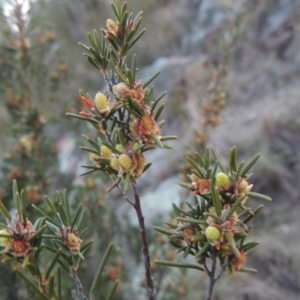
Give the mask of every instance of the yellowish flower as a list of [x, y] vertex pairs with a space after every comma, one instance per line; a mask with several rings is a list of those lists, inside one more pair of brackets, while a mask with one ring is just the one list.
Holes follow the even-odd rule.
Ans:
[[132, 167], [133, 163], [132, 164], [132, 159], [126, 154], [121, 154], [119, 157], [119, 162], [124, 171], [124, 172], [128, 172]]
[[215, 181], [217, 186], [219, 189], [220, 190], [226, 190], [230, 188], [231, 184], [229, 177], [225, 173], [221, 172], [219, 172], [216, 176], [216, 181]]
[[219, 230], [214, 226], [208, 226], [205, 231], [205, 234], [208, 240], [212, 241], [216, 241], [220, 238], [221, 234]]
[[[3, 236], [0, 236], [0, 244], [4, 246], [8, 246], [11, 242], [12, 241], [11, 237], [9, 237], [11, 235], [9, 231], [7, 229], [4, 229], [0, 230], [0, 235], [3, 235]], [[4, 237], [5, 234], [5, 236], [8, 236], [6, 237]]]
[[103, 145], [100, 148], [100, 152], [102, 157], [107, 158], [112, 158], [113, 155], [112, 152], [107, 146]]
[[95, 102], [95, 107], [97, 108], [100, 113], [104, 113], [108, 111], [109, 109], [109, 102], [106, 96], [103, 94], [99, 92], [98, 92], [95, 97], [94, 104]]

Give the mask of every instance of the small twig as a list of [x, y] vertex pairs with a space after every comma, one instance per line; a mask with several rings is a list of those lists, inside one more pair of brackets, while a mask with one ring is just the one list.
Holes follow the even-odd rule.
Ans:
[[[75, 285], [76, 285], [77, 293], [74, 295], [81, 297], [78, 299], [83, 300], [88, 300], [88, 298], [84, 295], [83, 290], [83, 289], [80, 279], [78, 277], [76, 269], [75, 269], [73, 265], [72, 268], [72, 273], [74, 277]], [[74, 293], [73, 291], [72, 296], [73, 298]]]
[[135, 201], [134, 208], [135, 208], [139, 223], [141, 239], [142, 243], [142, 248], [144, 260], [145, 269], [146, 273], [146, 284], [148, 296], [149, 300], [155, 300], [153, 284], [153, 280], [151, 275], [150, 262], [150, 257], [148, 243], [146, 232], [145, 224], [144, 221], [144, 217], [142, 213], [142, 211], [139, 194], [135, 180], [132, 181], [132, 186], [134, 191], [134, 195]]
[[118, 184], [115, 186], [118, 188], [122, 195], [124, 199], [134, 207], [135, 205], [136, 204], [131, 201], [123, 190], [121, 186]]
[[211, 270], [209, 271], [205, 264], [205, 268], [208, 273], [208, 275], [210, 279], [208, 289], [207, 288], [206, 300], [210, 300], [213, 298], [211, 298], [212, 296], [214, 285], [217, 279], [215, 279], [216, 263], [217, 259], [216, 252], [216, 248], [214, 247], [212, 247], [212, 261]]

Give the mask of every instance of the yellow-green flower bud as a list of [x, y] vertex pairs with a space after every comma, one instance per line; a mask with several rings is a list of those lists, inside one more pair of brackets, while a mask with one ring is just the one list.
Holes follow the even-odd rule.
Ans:
[[111, 159], [111, 163], [110, 163], [112, 168], [117, 171], [119, 170], [119, 166], [120, 166], [118, 159], [115, 157]]
[[107, 158], [111, 158], [112, 156], [112, 152], [107, 146], [103, 145], [102, 145], [100, 149], [101, 155], [103, 157]]
[[120, 152], [122, 152], [124, 148], [121, 144], [117, 144], [115, 147], [117, 151], [118, 150]]
[[225, 173], [221, 172], [219, 172], [216, 176], [216, 183], [217, 187], [224, 188], [224, 189], [228, 189], [230, 186], [231, 185], [229, 177]]
[[103, 94], [99, 92], [98, 92], [95, 97], [95, 98], [94, 102], [96, 107], [100, 112], [107, 111], [109, 108], [108, 101], [107, 97]]
[[219, 239], [221, 235], [220, 231], [214, 226], [208, 226], [205, 231], [205, 234], [208, 240], [215, 241]]
[[0, 235], [4, 235], [8, 237], [0, 236], [0, 244], [6, 246], [8, 246], [11, 242], [11, 240], [10, 235], [11, 235], [7, 229], [4, 229], [0, 230]]
[[133, 162], [132, 164], [132, 159], [126, 154], [121, 154], [119, 157], [119, 162], [126, 173], [128, 171], [132, 168]]

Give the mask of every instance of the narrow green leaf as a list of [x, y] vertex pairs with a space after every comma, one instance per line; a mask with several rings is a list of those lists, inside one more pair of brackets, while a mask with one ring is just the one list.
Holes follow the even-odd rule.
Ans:
[[47, 218], [46, 219], [52, 223], [59, 228], [61, 226], [57, 223], [56, 222], [56, 221], [49, 216], [43, 211], [33, 204], [31, 206], [39, 213], [43, 216]]
[[81, 116], [76, 114], [70, 113], [66, 113], [67, 116], [73, 117], [78, 119], [87, 121], [91, 123], [99, 125], [100, 123], [100, 122], [92, 118], [89, 118]]
[[217, 160], [219, 161], [219, 165], [223, 173], [224, 172], [226, 175], [227, 173], [226, 169], [222, 163], [220, 158], [218, 154], [215, 150], [215, 149], [211, 147], [211, 150], [216, 161]]
[[231, 207], [229, 211], [227, 217], [227, 221], [231, 215], [235, 212], [240, 205], [243, 200], [245, 199], [245, 195], [244, 195], [240, 197], [234, 202], [234, 203]]
[[180, 217], [182, 214], [182, 210], [176, 206], [177, 205], [173, 203], [172, 206], [173, 206], [173, 210], [175, 217]]
[[54, 275], [51, 275], [48, 281], [48, 298], [50, 299], [54, 299], [55, 292], [54, 291], [54, 279], [55, 279]]
[[200, 176], [198, 177], [203, 178], [204, 178], [204, 175], [202, 171], [197, 164], [192, 158], [188, 157], [187, 158], [188, 162], [192, 165]]
[[245, 177], [245, 176], [247, 173], [256, 162], [259, 159], [260, 155], [259, 153], [255, 155], [250, 161], [243, 169], [241, 172], [241, 177]]
[[4, 218], [7, 220], [11, 221], [11, 217], [8, 211], [2, 202], [0, 198], [0, 211]]
[[59, 216], [60, 216], [62, 221], [64, 225], [65, 226], [69, 226], [69, 220], [66, 212], [65, 207], [64, 207], [62, 202], [61, 201], [58, 205], [58, 210]]
[[204, 270], [201, 266], [192, 264], [178, 263], [169, 261], [155, 260], [154, 262], [157, 264], [165, 266], [181, 268], [186, 269], [186, 268], [191, 269], [196, 269], [201, 271], [205, 271]]
[[127, 173], [126, 174], [124, 182], [124, 192], [127, 192], [128, 189], [131, 181], [131, 175], [129, 172]]
[[56, 210], [52, 202], [48, 197], [49, 196], [45, 196], [44, 199], [49, 207], [52, 213], [55, 214], [56, 214]]
[[62, 300], [62, 291], [61, 276], [61, 271], [59, 266], [57, 269], [57, 290], [58, 300]]
[[[128, 47], [128, 50], [139, 40], [144, 33], [145, 33], [146, 29], [144, 28], [131, 42]], [[145, 85], [142, 86], [145, 87]]]
[[243, 267], [239, 270], [238, 271], [238, 272], [253, 273], [257, 273], [257, 270], [252, 268], [247, 268]]
[[98, 150], [98, 152], [100, 152], [100, 148], [98, 144], [99, 143], [97, 143], [93, 140], [91, 139], [87, 136], [83, 134], [82, 135], [85, 139], [86, 137], [86, 140], [96, 149], [94, 150]]
[[260, 244], [258, 243], [260, 242], [250, 242], [246, 244], [245, 244], [241, 247], [241, 251], [242, 250], [246, 252], [255, 247]]
[[17, 274], [32, 288], [33, 288], [34, 291], [37, 292], [42, 299], [46, 299], [46, 300], [48, 299], [47, 296], [42, 293], [39, 289], [37, 285], [33, 281], [29, 280], [27, 276], [17, 269], [14, 269]]
[[81, 146], [80, 149], [88, 152], [93, 153], [99, 156], [100, 155], [99, 151], [97, 151], [93, 149], [86, 147]]
[[165, 104], [162, 104], [159, 108], [155, 114], [154, 118], [156, 122], [157, 121], [158, 121], [159, 118], [165, 106]]
[[153, 134], [151, 134], [151, 137], [156, 145], [160, 148], [163, 149], [164, 147], [161, 141], [160, 140], [160, 139], [157, 135]]
[[190, 218], [180, 217], [176, 217], [177, 220], [193, 224], [198, 224], [207, 225], [207, 222], [205, 220], [201, 220]]
[[106, 299], [107, 300], [111, 300], [117, 288], [119, 281], [120, 280], [116, 280], [109, 294]]
[[237, 172], [236, 154], [236, 148], [235, 146], [230, 149], [230, 163], [229, 163], [231, 174], [233, 174], [233, 172]]
[[87, 36], [92, 46], [95, 50], [100, 52], [100, 50], [94, 40], [93, 35], [89, 32], [88, 31]]
[[15, 205], [16, 210], [20, 211], [20, 206], [18, 194], [18, 190], [17, 181], [15, 180], [13, 180], [13, 197]]
[[136, 77], [137, 61], [137, 55], [135, 54], [133, 54], [131, 64], [131, 73], [134, 80], [134, 82]]
[[108, 247], [102, 259], [96, 272], [96, 274], [92, 283], [90, 290], [90, 295], [94, 293], [95, 290], [100, 279], [101, 274], [107, 261], [112, 250], [113, 250], [114, 244], [111, 242]]
[[99, 35], [96, 29], [94, 29], [93, 32], [93, 39], [97, 47], [96, 47], [101, 54], [103, 54], [100, 40]]
[[153, 75], [143, 84], [143, 88], [147, 87], [160, 73], [161, 71], [160, 70], [158, 71]]
[[243, 223], [246, 224], [248, 222], [263, 209], [264, 205], [259, 205], [255, 210], [251, 211], [249, 211], [249, 215], [243, 220]]
[[81, 209], [81, 203], [79, 204], [77, 209], [73, 220], [71, 225], [71, 229], [75, 228], [79, 228], [75, 225], [77, 225], [76, 223], [78, 220], [82, 210]]
[[213, 180], [210, 181], [211, 185], [211, 193], [213, 204], [215, 208], [216, 214], [217, 212], [218, 217], [221, 217], [222, 212], [222, 208], [221, 201], [218, 190], [217, 189], [214, 184]]
[[63, 198], [62, 196], [63, 203], [65, 210], [68, 222], [69, 225], [71, 217], [70, 210], [70, 206], [68, 197], [67, 192], [67, 191], [65, 188], [63, 192]]
[[226, 232], [224, 234], [230, 245], [233, 252], [238, 259], [239, 257], [240, 259], [241, 255], [238, 249], [237, 249], [235, 241], [233, 237], [230, 233]]
[[60, 249], [62, 248], [58, 249], [48, 268], [46, 273], [45, 278], [47, 280], [50, 274], [58, 259], [61, 253], [62, 249]]
[[97, 69], [99, 70], [100, 69], [102, 68], [95, 62], [95, 59], [92, 59], [91, 56], [90, 56], [86, 54], [82, 54], [85, 55], [87, 58], [88, 62], [92, 65]]
[[160, 233], [165, 234], [170, 236], [170, 235], [178, 233], [176, 231], [172, 230], [168, 230], [160, 227], [154, 226], [153, 225], [153, 229], [159, 232]]
[[43, 225], [33, 236], [31, 236], [29, 240], [30, 242], [33, 241], [42, 234], [45, 229], [46, 227], [47, 229], [47, 225]]
[[245, 161], [242, 161], [239, 166], [236, 174], [236, 179], [238, 179], [239, 178], [243, 167], [245, 163]]
[[196, 259], [201, 257], [202, 255], [203, 257], [204, 252], [205, 254], [208, 249], [210, 245], [211, 244], [207, 241], [196, 254], [195, 257]]
[[158, 97], [154, 102], [152, 105], [151, 110], [151, 116], [152, 114], [155, 109], [155, 108], [161, 99], [165, 96], [167, 92], [166, 91], [164, 92], [158, 96]]
[[251, 192], [246, 192], [245, 194], [249, 197], [255, 198], [268, 201], [272, 201], [273, 200], [269, 197], [265, 195], [259, 193]]
[[206, 171], [209, 167], [210, 165], [210, 150], [207, 146], [205, 149], [204, 160], [204, 167]]

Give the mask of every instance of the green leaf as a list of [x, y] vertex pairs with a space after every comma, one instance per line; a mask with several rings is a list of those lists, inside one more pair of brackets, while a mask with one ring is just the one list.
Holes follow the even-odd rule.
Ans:
[[127, 173], [126, 174], [124, 182], [124, 192], [127, 192], [128, 189], [131, 181], [131, 175], [129, 172]]
[[40, 291], [38, 286], [37, 286], [35, 282], [31, 281], [27, 276], [17, 269], [14, 269], [17, 274], [32, 288], [33, 288], [34, 291], [37, 292], [42, 299], [46, 299], [46, 300], [48, 299], [46, 295], [45, 295]]
[[226, 238], [230, 244], [232, 250], [236, 257], [239, 258], [241, 257], [241, 255], [238, 249], [237, 249], [235, 241], [231, 234], [227, 232], [224, 233], [224, 234]]
[[202, 171], [197, 164], [192, 158], [188, 157], [187, 158], [188, 162], [192, 165], [200, 176], [198, 177], [203, 178], [205, 177]]
[[109, 294], [106, 299], [107, 300], [111, 300], [117, 288], [119, 281], [120, 280], [116, 280]]
[[151, 134], [151, 137], [156, 145], [160, 148], [163, 149], [164, 147], [161, 141], [160, 140], [160, 139], [157, 135], [153, 134]]
[[86, 138], [87, 141], [97, 150], [98, 150], [98, 154], [100, 152], [100, 148], [98, 144], [99, 143], [97, 143], [93, 140], [91, 139], [87, 136], [83, 134], [81, 135], [85, 138]]
[[[144, 33], [145, 33], [146, 29], [144, 28], [131, 42], [129, 45], [128, 50], [139, 40]], [[145, 87], [145, 85], [142, 86]]]
[[8, 211], [0, 199], [0, 211], [4, 218], [10, 221], [11, 221], [11, 217]]
[[204, 270], [201, 266], [192, 264], [178, 263], [169, 261], [155, 260], [154, 263], [165, 266], [181, 268], [186, 269], [186, 268], [190, 269], [194, 269], [202, 271], [204, 271]]
[[257, 270], [252, 268], [244, 268], [243, 266], [240, 270], [236, 270], [239, 272], [252, 273], [257, 273]]
[[90, 122], [90, 123], [99, 125], [100, 123], [100, 122], [92, 118], [83, 117], [83, 116], [71, 113], [66, 113], [66, 115], [72, 117], [82, 120]]
[[246, 244], [245, 244], [241, 247], [241, 251], [242, 250], [246, 252], [255, 247], [260, 244], [258, 243], [260, 242], [250, 242]]
[[245, 198], [244, 194], [243, 196], [239, 197], [234, 203], [231, 207], [229, 211], [227, 217], [227, 221], [231, 215], [235, 212], [240, 205], [241, 203]]
[[218, 217], [221, 217], [222, 211], [221, 212], [222, 208], [221, 201], [218, 190], [217, 189], [215, 186], [213, 181], [211, 179], [210, 183], [211, 185], [211, 193], [213, 204], [215, 208], [216, 214], [217, 212]]
[[143, 84], [143, 88], [147, 87], [161, 72], [160, 70], [158, 71], [153, 75]]
[[202, 255], [203, 257], [204, 252], [205, 254], [208, 249], [210, 245], [209, 241], [207, 241], [195, 255], [195, 257], [196, 259], [201, 257]]
[[[100, 155], [99, 151], [97, 151], [93, 149], [86, 147], [82, 147], [84, 146], [80, 147], [80, 149], [91, 153], [95, 154], [99, 156]], [[100, 157], [99, 158], [100, 160]]]
[[265, 195], [259, 193], [251, 192], [246, 192], [246, 194], [245, 192], [246, 196], [259, 199], [268, 201], [272, 201], [273, 200], [269, 197]]
[[158, 120], [165, 106], [165, 104], [162, 104], [157, 111], [154, 117], [155, 121], [159, 121]]
[[233, 172], [237, 172], [236, 154], [236, 148], [235, 146], [230, 149], [230, 163], [229, 163], [231, 174], [233, 174]]
[[204, 167], [206, 171], [210, 166], [210, 151], [208, 147], [205, 148], [204, 163]]
[[219, 165], [223, 173], [227, 174], [227, 173], [226, 169], [222, 163], [220, 158], [218, 154], [215, 150], [215, 149], [211, 147], [212, 148], [210, 148], [212, 152], [215, 159], [216, 160], [220, 161], [219, 162]]
[[241, 172], [241, 177], [245, 177], [246, 174], [256, 162], [259, 159], [260, 155], [259, 153], [255, 155], [250, 161], [243, 169]]
[[76, 226], [77, 229], [76, 222], [77, 222], [79, 217], [82, 210], [81, 207], [81, 203], [79, 204], [77, 209], [73, 220], [71, 225], [71, 229], [72, 229]]
[[96, 272], [96, 274], [92, 283], [90, 290], [90, 295], [93, 294], [97, 286], [101, 276], [102, 272], [111, 252], [113, 249], [114, 244], [111, 242], [108, 247], [100, 263]]
[[153, 229], [163, 234], [169, 235], [169, 236], [173, 234], [177, 234], [177, 231], [172, 230], [168, 230], [160, 227], [154, 226], [153, 225]]
[[243, 220], [243, 223], [246, 224], [248, 222], [263, 209], [264, 205], [260, 205], [253, 211], [249, 211], [249, 215]]
[[151, 116], [152, 114], [155, 109], [155, 108], [161, 99], [165, 96], [167, 92], [166, 91], [164, 92], [158, 96], [158, 97], [154, 102], [152, 105], [151, 110]]
[[207, 225], [207, 222], [204, 220], [195, 219], [191, 218], [177, 217], [176, 218], [177, 220], [193, 224], [198, 224]]

